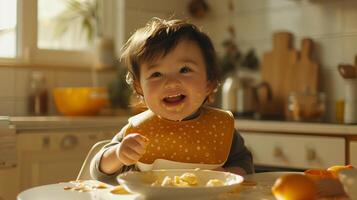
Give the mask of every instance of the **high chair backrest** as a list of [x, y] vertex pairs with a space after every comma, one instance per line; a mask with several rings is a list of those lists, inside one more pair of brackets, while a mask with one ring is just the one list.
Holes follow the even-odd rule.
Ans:
[[100, 151], [104, 145], [108, 144], [111, 140], [102, 140], [104, 141], [100, 141], [93, 145], [91, 149], [89, 151], [83, 163], [79, 173], [77, 177], [77, 180], [87, 180], [92, 179], [90, 173], [90, 164], [92, 159], [96, 154], [96, 153]]

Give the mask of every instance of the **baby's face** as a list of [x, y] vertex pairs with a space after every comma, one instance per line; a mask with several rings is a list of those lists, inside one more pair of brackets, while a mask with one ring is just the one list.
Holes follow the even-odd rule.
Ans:
[[208, 84], [204, 59], [201, 51], [198, 45], [194, 42], [187, 40], [181, 40], [175, 48], [164, 57], [157, 60], [153, 63], [143, 63], [140, 67], [140, 85], [147, 107], [161, 117], [171, 120], [181, 120], [189, 116], [198, 110], [211, 90]]

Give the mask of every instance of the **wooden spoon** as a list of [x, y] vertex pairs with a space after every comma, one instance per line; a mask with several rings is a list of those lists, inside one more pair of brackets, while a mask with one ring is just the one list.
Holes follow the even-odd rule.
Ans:
[[346, 65], [342, 64], [338, 66], [338, 67], [339, 72], [343, 78], [347, 79], [351, 79], [356, 78], [356, 67], [352, 65]]

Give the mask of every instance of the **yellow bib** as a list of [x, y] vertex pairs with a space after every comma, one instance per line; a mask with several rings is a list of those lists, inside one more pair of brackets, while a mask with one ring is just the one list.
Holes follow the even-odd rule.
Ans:
[[231, 146], [234, 129], [234, 118], [230, 112], [208, 107], [203, 107], [199, 116], [192, 120], [180, 121], [180, 122], [163, 119], [155, 115], [152, 111], [148, 110], [129, 119], [130, 125], [126, 131], [125, 135], [136, 133], [143, 135], [149, 139], [149, 144], [146, 152], [140, 160], [141, 163], [151, 164], [157, 159], [164, 159], [178, 162], [206, 164], [223, 164], [227, 159]]

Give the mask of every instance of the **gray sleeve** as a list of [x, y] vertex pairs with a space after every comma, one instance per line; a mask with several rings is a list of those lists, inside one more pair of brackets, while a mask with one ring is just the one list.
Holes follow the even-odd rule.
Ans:
[[121, 169], [116, 172], [112, 174], [107, 174], [101, 171], [99, 167], [103, 154], [111, 147], [118, 144], [122, 141], [124, 133], [126, 129], [129, 125], [126, 125], [119, 133], [115, 135], [111, 141], [107, 144], [95, 155], [91, 161], [90, 168], [90, 173], [93, 179], [94, 179], [111, 184], [117, 184], [116, 180], [116, 176], [124, 172], [133, 170], [137, 170], [138, 169], [134, 165], [126, 166], [124, 165]]
[[237, 130], [235, 129], [234, 131], [232, 143], [229, 155], [227, 160], [223, 166], [224, 167], [239, 167], [243, 168], [246, 172], [248, 174], [254, 173], [254, 168], [252, 155], [245, 145], [243, 137], [239, 134]]

